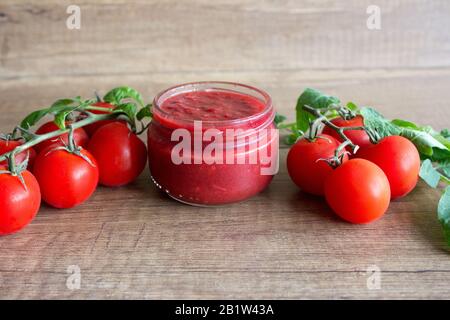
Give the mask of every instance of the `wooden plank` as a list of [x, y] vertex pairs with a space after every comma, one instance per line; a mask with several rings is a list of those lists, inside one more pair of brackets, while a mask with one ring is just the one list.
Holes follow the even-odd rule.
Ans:
[[76, 96], [93, 97], [94, 90], [104, 93], [113, 87], [123, 85], [133, 86], [143, 93], [146, 102], [150, 102], [158, 92], [170, 86], [185, 82], [213, 79], [240, 82], [255, 86], [265, 90], [272, 96], [276, 110], [292, 119], [294, 118], [294, 108], [297, 97], [308, 86], [320, 89], [327, 93], [340, 97], [343, 102], [353, 101], [359, 105], [373, 105], [388, 117], [407, 119], [423, 124], [429, 124], [441, 129], [448, 127], [449, 105], [450, 93], [448, 89], [450, 81], [450, 68], [430, 69], [418, 70], [401, 69], [385, 70], [310, 70], [288, 71], [216, 72], [149, 73], [140, 75], [76, 76], [63, 76], [46, 78], [3, 80], [0, 84], [0, 94], [2, 101], [0, 108], [3, 112], [0, 130], [9, 131], [8, 126], [15, 124], [29, 112], [37, 108], [45, 106], [59, 98]]
[[0, 3], [0, 79], [77, 75], [116, 75], [129, 74], [195, 72], [200, 76], [203, 72], [220, 71], [233, 72], [265, 70], [368, 68], [398, 68], [449, 67], [450, 22], [446, 13], [450, 11], [450, 2], [443, 0], [426, 1], [384, 0], [378, 1], [382, 15], [382, 29], [378, 31], [368, 30], [366, 9], [373, 1], [263, 1], [249, 0], [236, 2], [228, 0], [214, 1], [197, 0], [188, 2], [172, 1], [78, 1], [82, 11], [81, 30], [67, 30], [65, 23], [67, 18], [66, 9], [71, 1], [44, 0], [38, 3], [9, 1]]

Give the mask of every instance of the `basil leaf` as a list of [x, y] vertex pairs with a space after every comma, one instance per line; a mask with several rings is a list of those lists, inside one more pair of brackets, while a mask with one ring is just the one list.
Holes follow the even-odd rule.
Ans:
[[450, 141], [429, 126], [420, 127], [413, 123], [405, 120], [396, 119], [391, 121], [391, 123], [401, 128], [400, 134], [414, 143], [423, 157], [429, 158], [435, 161], [443, 160], [450, 157]]
[[140, 110], [139, 111], [136, 115], [137, 120], [141, 121], [142, 120], [145, 118], [152, 118], [153, 116], [151, 109], [152, 108], [152, 104], [148, 104], [148, 105], [144, 107]]
[[[27, 117], [23, 119], [20, 125], [23, 129], [28, 129], [36, 124], [40, 120], [44, 117], [49, 114], [57, 114], [62, 111], [68, 108], [72, 108], [73, 111], [78, 106], [81, 104], [80, 96], [73, 99], [67, 98], [57, 100], [48, 108], [43, 109], [32, 112]], [[62, 120], [57, 120], [60, 121]]]
[[[408, 139], [415, 144], [419, 152], [427, 157], [436, 157], [440, 159], [445, 157], [450, 156], [450, 150], [445, 146], [437, 140], [430, 134], [426, 132], [412, 129], [404, 128], [400, 133], [400, 135]], [[443, 151], [440, 153], [439, 149]]]
[[50, 112], [50, 108], [46, 108], [46, 109], [37, 110], [33, 112], [28, 115], [21, 121], [20, 126], [24, 129], [28, 129], [33, 126]]
[[80, 98], [78, 97], [75, 99], [66, 98], [64, 99], [60, 99], [56, 101], [50, 106], [49, 111], [51, 113], [56, 113], [68, 106], [78, 101], [76, 100]]
[[448, 160], [438, 163], [438, 166], [439, 168], [448, 179], [450, 179], [450, 159], [446, 159]]
[[297, 101], [296, 110], [296, 115], [297, 129], [304, 132], [308, 130], [310, 123], [315, 117], [304, 110], [302, 106], [307, 105], [313, 108], [320, 109], [326, 108], [333, 104], [339, 105], [340, 101], [338, 98], [324, 94], [318, 90], [310, 88], [307, 88], [299, 97]]
[[56, 112], [54, 121], [57, 126], [61, 129], [65, 129], [66, 127], [66, 123], [68, 115], [79, 108], [79, 106], [70, 106], [64, 108], [57, 113]]
[[128, 117], [130, 121], [134, 122], [134, 121], [136, 114], [137, 109], [135, 104], [133, 103], [123, 103], [125, 104], [120, 104], [116, 106], [113, 110], [113, 113], [120, 113], [124, 114]]
[[450, 137], [450, 130], [446, 129], [443, 129], [440, 133], [440, 135], [447, 139], [449, 139]]
[[288, 145], [292, 145], [296, 143], [301, 135], [300, 134], [296, 134], [294, 133], [292, 134], [291, 134], [285, 137], [285, 141], [284, 142]]
[[441, 178], [441, 176], [439, 172], [433, 167], [431, 160], [427, 159], [422, 162], [422, 164], [420, 170], [419, 175], [430, 187], [435, 188], [437, 187]]
[[440, 199], [438, 206], [438, 218], [442, 226], [447, 243], [450, 247], [450, 186], [447, 186], [443, 195]]
[[287, 119], [286, 116], [282, 115], [278, 113], [275, 114], [274, 122], [277, 127], [283, 122]]
[[361, 108], [361, 114], [364, 119], [364, 123], [369, 129], [373, 130], [378, 133], [381, 138], [392, 135], [400, 135], [401, 129], [382, 116], [379, 112], [372, 108], [368, 107]]
[[117, 105], [123, 104], [125, 99], [129, 99], [133, 100], [138, 103], [139, 106], [144, 107], [144, 104], [143, 99], [141, 95], [138, 91], [134, 89], [129, 87], [124, 86], [122, 87], [118, 87], [113, 89], [106, 94], [103, 98], [104, 101], [112, 104]]
[[440, 134], [434, 134], [433, 137], [448, 149], [450, 150], [450, 140], [446, 138]]
[[347, 108], [352, 111], [357, 111], [359, 110], [358, 106], [354, 103], [352, 102], [348, 102], [346, 105]]
[[391, 121], [391, 123], [399, 127], [405, 128], [418, 129], [420, 128], [415, 124], [409, 121], [399, 119], [395, 119]]

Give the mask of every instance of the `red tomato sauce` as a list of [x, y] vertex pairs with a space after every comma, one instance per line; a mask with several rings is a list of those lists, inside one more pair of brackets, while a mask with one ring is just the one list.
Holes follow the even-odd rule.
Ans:
[[169, 98], [163, 102], [161, 109], [166, 112], [179, 119], [190, 120], [201, 120], [205, 121], [218, 120], [230, 120], [244, 118], [261, 112], [265, 107], [262, 101], [256, 98], [244, 94], [231, 92], [217, 91], [194, 91], [179, 94]]
[[[273, 120], [274, 114], [269, 97], [267, 95], [268, 102], [248, 94], [219, 90], [195, 90], [179, 93], [168, 97], [162, 101], [158, 101], [158, 95], [155, 99], [153, 114], [153, 119], [149, 127], [148, 136], [149, 165], [152, 178], [156, 185], [172, 197], [182, 202], [198, 205], [217, 205], [240, 201], [255, 195], [267, 187], [274, 175], [261, 175], [261, 168], [264, 167], [258, 155], [256, 162], [237, 163], [235, 160], [231, 165], [224, 159], [223, 163], [195, 163], [196, 157], [200, 156], [193, 151], [189, 163], [175, 164], [171, 158], [173, 147], [180, 142], [170, 140], [175, 129], [185, 129], [193, 133], [194, 120], [202, 121], [203, 131], [212, 128], [221, 133], [228, 129], [256, 129], [256, 132], [273, 128]], [[278, 153], [278, 149], [272, 151], [270, 144], [258, 145], [245, 144], [245, 150], [233, 147], [229, 150], [234, 160], [239, 156], [263, 152], [270, 154], [274, 152]], [[209, 142], [202, 141], [200, 149], [204, 151]], [[195, 143], [192, 139], [192, 151]]]

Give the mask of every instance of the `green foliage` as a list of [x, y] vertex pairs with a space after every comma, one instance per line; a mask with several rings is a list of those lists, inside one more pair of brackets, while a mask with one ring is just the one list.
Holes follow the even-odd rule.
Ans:
[[141, 121], [146, 118], [151, 118], [153, 117], [152, 108], [152, 104], [149, 104], [147, 105], [139, 110], [139, 111], [136, 115], [136, 119], [139, 121]]
[[297, 101], [296, 110], [296, 121], [297, 129], [304, 132], [308, 130], [310, 123], [315, 117], [302, 108], [306, 105], [316, 109], [325, 109], [333, 105], [339, 105], [340, 101], [338, 98], [324, 94], [318, 90], [310, 88], [307, 88], [299, 97]]
[[[450, 184], [450, 131], [446, 128], [439, 133], [429, 126], [420, 126], [410, 121], [399, 119], [389, 120], [373, 108], [367, 107], [359, 108], [354, 102], [347, 102], [346, 108], [329, 108], [332, 106], [337, 106], [341, 103], [338, 98], [324, 94], [316, 89], [308, 88], [298, 97], [296, 108], [296, 122], [292, 124], [283, 124], [285, 117], [278, 117], [277, 128], [291, 130], [291, 134], [286, 139], [287, 144], [294, 144], [302, 134], [309, 129], [311, 123], [316, 117], [304, 109], [304, 105], [321, 110], [321, 115], [329, 119], [339, 116], [347, 116], [343, 111], [348, 112], [358, 113], [362, 115], [364, 119], [364, 125], [374, 138], [382, 138], [393, 135], [400, 135], [410, 140], [416, 147], [420, 155], [422, 162], [420, 173], [420, 177], [433, 188], [437, 188], [440, 182]], [[447, 241], [450, 246], [450, 187], [447, 187], [445, 192], [439, 202], [438, 216], [444, 230]]]
[[448, 245], [450, 246], [450, 186], [447, 186], [444, 193], [439, 202], [438, 207], [438, 218], [441, 224], [444, 231], [445, 237]]
[[[104, 101], [112, 104], [117, 105], [123, 104], [123, 103], [132, 101], [137, 103], [140, 107], [144, 107], [144, 104], [142, 96], [138, 91], [132, 88], [125, 86], [121, 86], [123, 87], [118, 87], [113, 89], [106, 94], [103, 98]], [[128, 101], [123, 101], [126, 100]]]

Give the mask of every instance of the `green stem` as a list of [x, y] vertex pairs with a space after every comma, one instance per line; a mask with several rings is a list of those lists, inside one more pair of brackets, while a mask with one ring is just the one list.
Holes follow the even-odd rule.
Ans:
[[[44, 141], [55, 138], [63, 134], [71, 132], [69, 127], [51, 132], [45, 134], [39, 135], [34, 134], [33, 138], [11, 151], [0, 156], [0, 162], [10, 158], [9, 164], [9, 168], [15, 169], [15, 164], [11, 164], [11, 162], [15, 162], [14, 160], [16, 155]], [[74, 130], [99, 121], [104, 120], [113, 119], [120, 115], [120, 113], [113, 113], [109, 114], [91, 114], [86, 118], [75, 123], [71, 124], [72, 129]], [[10, 171], [14, 173], [11, 169]]]
[[446, 175], [441, 174], [441, 181], [445, 183], [450, 184], [450, 179], [445, 176]]
[[[343, 141], [348, 141], [347, 145], [352, 148], [353, 153], [357, 150], [358, 146], [353, 143], [345, 134], [344, 131], [349, 130], [364, 130], [364, 127], [339, 127], [334, 124], [325, 117], [323, 115], [319, 110], [306, 105], [304, 105], [303, 108], [306, 111], [310, 113], [320, 120], [322, 123], [336, 131]], [[336, 106], [332, 106], [333, 109], [326, 109], [326, 111], [333, 110], [337, 110]]]
[[316, 132], [310, 132], [310, 136], [309, 139], [313, 139], [317, 131], [317, 126], [320, 122], [336, 131], [339, 136], [342, 140], [342, 142], [336, 150], [333, 158], [329, 159], [328, 163], [333, 167], [337, 167], [341, 164], [343, 156], [343, 152], [347, 146], [351, 148], [354, 154], [358, 150], [359, 146], [355, 144], [349, 139], [345, 133], [345, 131], [350, 130], [363, 130], [367, 132], [367, 128], [363, 126], [347, 127], [340, 127], [331, 122], [324, 114], [329, 111], [333, 110], [337, 110], [341, 117], [345, 118], [346, 115], [350, 117], [355, 116], [353, 112], [341, 106], [335, 105], [331, 105], [330, 107], [323, 109], [316, 109], [311, 107], [307, 105], [303, 105], [303, 109], [317, 118], [311, 123], [310, 130]]
[[294, 122], [292, 123], [280, 124], [276, 127], [279, 129], [291, 129], [295, 127], [296, 125], [296, 123]]
[[[15, 154], [13, 153], [8, 154], [10, 155], [6, 155], [6, 157], [8, 165], [8, 169], [10, 172], [15, 174], [16, 172]], [[2, 161], [5, 159], [1, 160]]]
[[74, 138], [74, 130], [72, 125], [69, 126], [68, 141], [68, 148], [72, 153], [76, 148]]
[[111, 113], [113, 112], [113, 109], [105, 107], [92, 106], [90, 105], [84, 108], [84, 110], [86, 110], [101, 111]]

